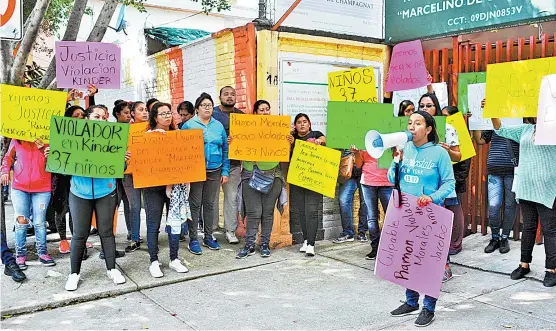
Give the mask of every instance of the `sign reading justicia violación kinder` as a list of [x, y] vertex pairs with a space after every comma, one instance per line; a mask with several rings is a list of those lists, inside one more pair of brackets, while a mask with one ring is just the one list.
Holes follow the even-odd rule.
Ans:
[[58, 88], [86, 88], [93, 83], [97, 88], [112, 89], [120, 89], [121, 50], [117, 45], [109, 43], [90, 42], [58, 41], [55, 43], [56, 57], [56, 79]]
[[385, 2], [385, 42], [390, 44], [408, 40], [421, 39], [467, 33], [514, 25], [554, 20], [556, 16], [556, 2], [549, 0], [518, 0], [514, 1], [502, 0], [439, 0], [435, 1], [427, 0], [390, 0]]
[[67, 93], [63, 92], [21, 87], [9, 85], [0, 84], [0, 136], [27, 141], [34, 141], [38, 139], [42, 140], [44, 143], [48, 143], [50, 138], [50, 131], [51, 117], [56, 115], [60, 116], [64, 114], [67, 100]]
[[122, 178], [124, 171], [129, 129], [129, 124], [69, 118], [68, 117], [52, 116], [50, 127], [50, 151], [47, 160], [46, 170], [53, 173], [99, 178]]
[[378, 250], [375, 267], [375, 275], [381, 278], [435, 298], [439, 298], [443, 274], [448, 255], [451, 238], [453, 213], [447, 209], [431, 203], [424, 207], [419, 207], [417, 203], [417, 197], [402, 193], [400, 202], [396, 189], [394, 190], [387, 209]]

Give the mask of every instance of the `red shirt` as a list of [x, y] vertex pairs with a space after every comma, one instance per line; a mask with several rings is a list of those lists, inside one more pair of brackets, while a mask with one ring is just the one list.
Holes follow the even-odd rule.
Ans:
[[363, 161], [362, 173], [361, 180], [361, 184], [372, 186], [392, 186], [394, 185], [388, 181], [387, 175], [388, 169], [382, 169], [378, 168], [378, 161], [370, 156], [366, 151], [360, 151], [360, 154]]

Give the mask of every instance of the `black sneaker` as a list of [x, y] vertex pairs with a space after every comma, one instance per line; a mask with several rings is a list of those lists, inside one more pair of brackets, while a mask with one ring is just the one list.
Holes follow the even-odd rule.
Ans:
[[545, 277], [543, 281], [543, 285], [546, 287], [552, 287], [556, 286], [556, 273], [550, 272], [551, 271], [546, 271], [545, 273]]
[[391, 316], [398, 317], [406, 316], [409, 315], [413, 314], [417, 311], [419, 310], [419, 305], [413, 307], [404, 302], [403, 304], [394, 310], [390, 312]]
[[352, 242], [355, 240], [353, 235], [342, 233], [340, 236], [332, 241], [333, 243], [338, 244], [346, 242]]
[[507, 238], [504, 238], [500, 240], [500, 243], [499, 252], [502, 254], [508, 253], [510, 250], [510, 248], [509, 243]]
[[500, 240], [496, 238], [494, 238], [490, 240], [489, 244], [485, 247], [484, 252], [487, 253], [491, 253], [493, 252], [500, 247]]
[[415, 326], [420, 327], [425, 327], [429, 325], [434, 321], [435, 317], [435, 316], [434, 312], [430, 312], [427, 308], [423, 308], [420, 313], [414, 324]]
[[[124, 251], [120, 251], [116, 250], [115, 258], [120, 258], [125, 256], [125, 252]], [[99, 258], [104, 260], [105, 258], [104, 252], [102, 250], [99, 255]]]
[[524, 276], [530, 272], [530, 268], [523, 268], [520, 264], [519, 267], [514, 270], [511, 274], [511, 279], [514, 280], [518, 280], [524, 278]]
[[4, 271], [4, 275], [11, 276], [14, 281], [17, 282], [21, 282], [25, 280], [26, 276], [23, 272], [19, 267], [15, 261], [12, 261], [5, 265]]
[[248, 257], [246, 256], [254, 255], [255, 253], [255, 247], [253, 246], [246, 246], [240, 250], [236, 256], [237, 259], [242, 259]]
[[135, 251], [140, 248], [140, 244], [141, 243], [132, 241], [130, 245], [128, 245], [125, 249], [125, 253], [130, 253]]
[[98, 230], [96, 228], [92, 228], [90, 232], [90, 235], [98, 235]]
[[260, 256], [263, 257], [270, 257], [271, 253], [270, 249], [268, 244], [264, 244], [260, 246]]
[[370, 253], [368, 253], [365, 257], [366, 260], [372, 260], [376, 259], [377, 253], [376, 254], [376, 250], [373, 249]]

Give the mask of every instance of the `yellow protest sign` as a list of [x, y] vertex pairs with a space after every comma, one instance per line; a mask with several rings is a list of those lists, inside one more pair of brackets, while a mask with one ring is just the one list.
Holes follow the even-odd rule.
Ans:
[[[130, 146], [132, 141], [133, 141], [133, 137], [141, 137], [147, 130], [148, 132], [148, 125], [145, 121], [145, 123], [136, 123], [130, 124], [129, 132], [128, 137], [128, 150], [130, 150]], [[126, 170], [125, 168], [124, 174], [131, 174], [133, 169], [133, 162], [128, 162]]]
[[229, 148], [229, 159], [252, 161], [262, 161], [285, 162], [289, 161], [290, 147], [287, 137], [290, 133], [290, 116], [266, 115], [236, 114], [231, 114], [230, 119], [230, 135], [232, 138]]
[[450, 124], [454, 127], [457, 132], [460, 145], [459, 144], [460, 151], [462, 155], [460, 162], [468, 159], [475, 156], [476, 152], [468, 129], [465, 121], [463, 117], [462, 113], [458, 112], [457, 114], [451, 115], [446, 118], [446, 123]]
[[322, 194], [334, 199], [341, 155], [340, 151], [299, 140], [296, 140], [295, 145], [288, 172], [287, 182]]
[[378, 102], [376, 87], [376, 82], [373, 67], [362, 68], [333, 72], [328, 73], [328, 88], [330, 101], [355, 102]]
[[490, 64], [487, 66], [486, 91], [486, 104], [483, 115], [484, 118], [506, 118], [537, 117], [539, 95], [542, 78], [547, 75], [556, 74], [556, 57], [545, 58], [530, 60], [509, 62], [497, 64]]
[[0, 114], [1, 121], [0, 130], [0, 135], [5, 137], [17, 139], [25, 141], [34, 141], [38, 138], [45, 143], [49, 143], [50, 133], [50, 124], [51, 116], [64, 116], [67, 97], [67, 93], [63, 92], [44, 90], [40, 89], [19, 87], [10, 85], [0, 84], [0, 97], [1, 101]]

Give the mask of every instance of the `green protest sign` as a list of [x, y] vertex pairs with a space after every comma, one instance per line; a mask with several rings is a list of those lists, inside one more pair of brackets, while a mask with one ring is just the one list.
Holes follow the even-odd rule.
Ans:
[[129, 129], [129, 124], [100, 121], [85, 120], [56, 116], [52, 116], [50, 124], [50, 151], [47, 161], [46, 170], [53, 173], [82, 176], [96, 178], [122, 178], [123, 176]]
[[[394, 117], [389, 120], [384, 132], [383, 131], [375, 130], [381, 133], [393, 133], [403, 131], [407, 131], [408, 127], [408, 117]], [[446, 117], [442, 116], [434, 116], [440, 143], [445, 141], [446, 127]], [[379, 168], [384, 169], [388, 169], [392, 163], [393, 159], [392, 153], [386, 151], [380, 159], [379, 157], [378, 164]]]
[[482, 83], [486, 83], [486, 72], [472, 72], [468, 73], [460, 73], [458, 76], [458, 107], [459, 111], [466, 115], [469, 111], [468, 100], [468, 85], [473, 84]]
[[366, 133], [370, 130], [377, 130], [376, 127], [383, 128], [386, 124], [388, 120], [393, 118], [393, 104], [369, 103], [345, 102], [329, 101], [327, 112], [327, 147], [343, 149], [349, 149], [353, 143], [359, 149], [365, 149], [364, 140]]

